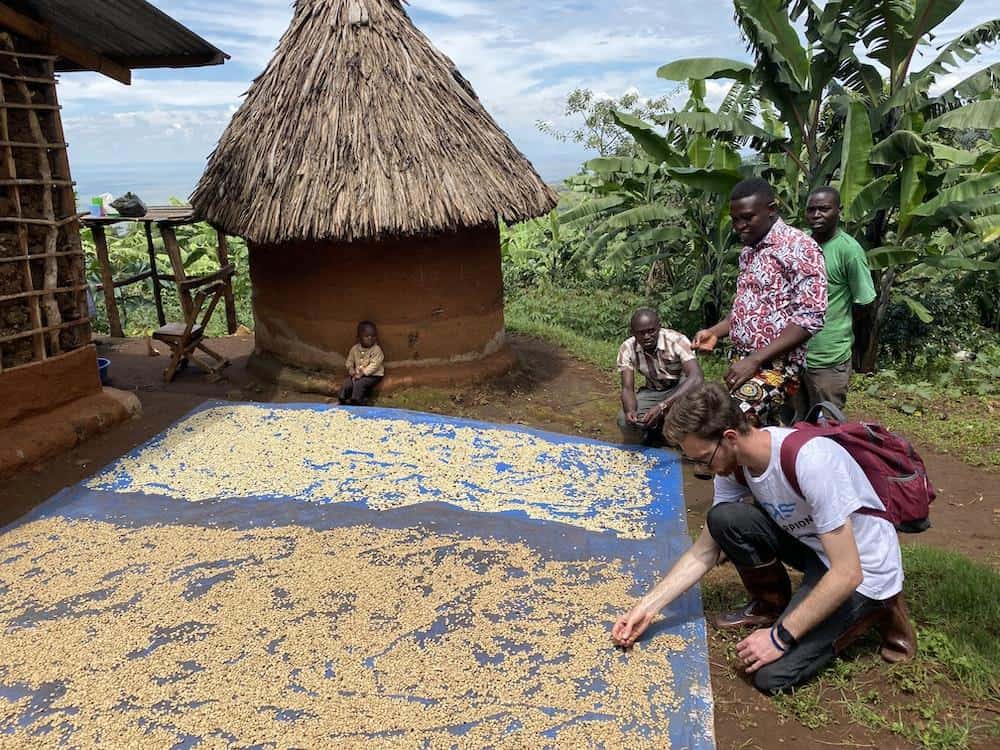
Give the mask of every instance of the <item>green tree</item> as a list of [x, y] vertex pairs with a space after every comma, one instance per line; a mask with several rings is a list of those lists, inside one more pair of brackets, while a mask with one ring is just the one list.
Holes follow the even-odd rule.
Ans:
[[[1000, 235], [997, 189], [1000, 184], [1000, 142], [996, 138], [963, 148], [961, 138], [940, 138], [940, 132], [995, 128], [1000, 112], [1000, 63], [982, 68], [936, 96], [929, 93], [942, 75], [949, 74], [1000, 38], [1000, 19], [982, 23], [937, 48], [937, 55], [924, 67], [914, 70], [917, 51], [931, 44], [935, 30], [961, 6], [961, 0], [832, 0], [822, 5], [808, 0], [734, 0], [735, 18], [755, 63], [713, 58], [679, 60], [663, 66], [657, 73], [664, 79], [714, 78], [731, 79], [750, 87], [774, 107], [775, 123], [750, 134], [746, 125], [721, 116], [687, 123], [703, 134], [726, 140], [746, 133], [767, 160], [772, 176], [781, 173], [787, 207], [796, 214], [810, 189], [831, 182], [840, 186], [848, 226], [869, 250], [880, 295], [865, 326], [859, 333], [859, 367], [873, 370], [882, 325], [900, 275], [929, 265], [968, 272], [994, 271], [997, 265], [984, 257]], [[948, 241], [938, 230], [980, 238], [970, 253], [970, 243]], [[902, 298], [918, 315], [926, 315], [918, 300], [909, 296]]]
[[654, 116], [665, 125], [664, 132], [627, 112], [613, 112], [615, 122], [629, 134], [640, 151], [636, 157], [603, 157], [586, 162], [586, 173], [566, 181], [572, 189], [588, 192], [592, 198], [562, 215], [561, 223], [570, 230], [587, 230], [590, 240], [584, 247], [586, 263], [614, 265], [650, 263], [647, 292], [657, 271], [672, 289], [673, 304], [684, 303], [688, 310], [701, 312], [701, 322], [718, 319], [735, 258], [728, 208], [728, 194], [734, 184], [751, 172], [738, 154], [743, 138], [709, 138], [673, 115], [726, 117], [750, 125], [757, 112], [752, 91], [740, 84], [733, 85], [718, 108], [713, 111], [705, 103], [705, 81], [694, 80], [689, 83], [690, 97], [680, 112]]
[[568, 94], [564, 111], [565, 116], [576, 119], [582, 116], [583, 124], [566, 130], [557, 129], [551, 122], [540, 120], [535, 123], [538, 129], [560, 141], [577, 143], [602, 157], [615, 156], [636, 156], [636, 148], [627, 131], [618, 124], [614, 117], [614, 112], [626, 112], [640, 119], [648, 119], [669, 109], [670, 95], [651, 99], [643, 99], [636, 91], [627, 92], [616, 99], [598, 96], [591, 89], [577, 88]]

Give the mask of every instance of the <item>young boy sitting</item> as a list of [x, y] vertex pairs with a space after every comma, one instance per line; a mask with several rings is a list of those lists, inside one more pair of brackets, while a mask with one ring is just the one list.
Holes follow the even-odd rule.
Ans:
[[384, 377], [384, 354], [377, 342], [377, 329], [372, 321], [361, 321], [357, 327], [357, 343], [350, 350], [346, 360], [348, 375], [342, 387], [339, 399], [341, 404], [364, 405], [373, 387]]
[[[688, 339], [681, 333], [661, 327], [658, 311], [649, 308], [640, 308], [633, 314], [630, 324], [631, 337], [621, 344], [617, 361], [617, 368], [621, 375], [621, 410], [618, 416], [618, 423], [625, 443], [649, 443], [658, 438], [665, 414], [679, 397], [703, 382], [703, 376]], [[636, 370], [645, 377], [645, 385], [635, 393]]]

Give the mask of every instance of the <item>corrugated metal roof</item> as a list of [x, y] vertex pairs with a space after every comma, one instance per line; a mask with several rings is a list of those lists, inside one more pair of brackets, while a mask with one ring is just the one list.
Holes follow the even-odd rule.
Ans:
[[[229, 56], [145, 0], [7, 0], [7, 4], [22, 13], [50, 26], [54, 31], [101, 55], [132, 69], [158, 67], [191, 67], [223, 63]], [[81, 69], [79, 65], [69, 60], [61, 60], [56, 69], [67, 71]]]

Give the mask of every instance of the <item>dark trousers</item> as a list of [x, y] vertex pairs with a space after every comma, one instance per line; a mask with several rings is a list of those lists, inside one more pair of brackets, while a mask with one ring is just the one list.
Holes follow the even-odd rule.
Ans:
[[363, 376], [355, 380], [352, 377], [348, 376], [343, 385], [340, 392], [340, 400], [344, 403], [361, 405], [366, 402], [369, 394], [376, 384], [381, 381], [382, 376]]
[[[813, 550], [778, 526], [760, 505], [741, 502], [729, 502], [712, 507], [707, 518], [709, 533], [737, 567], [752, 567], [767, 564], [776, 559], [804, 573], [803, 581], [783, 613], [782, 619], [808, 595], [827, 571], [827, 567]], [[881, 604], [855, 591], [834, 613], [799, 639], [799, 643], [779, 659], [761, 668], [752, 674], [754, 686], [767, 693], [787, 692], [809, 680], [836, 656], [835, 643], [856, 622]]]

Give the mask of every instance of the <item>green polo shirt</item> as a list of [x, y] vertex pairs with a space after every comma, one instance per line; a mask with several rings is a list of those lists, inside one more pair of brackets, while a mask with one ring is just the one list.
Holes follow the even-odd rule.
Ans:
[[850, 359], [854, 340], [852, 306], [868, 304], [875, 299], [876, 294], [865, 252], [859, 244], [843, 230], [838, 229], [835, 235], [822, 246], [828, 281], [828, 302], [824, 327], [809, 340], [807, 351], [807, 368], [825, 368], [841, 364]]

